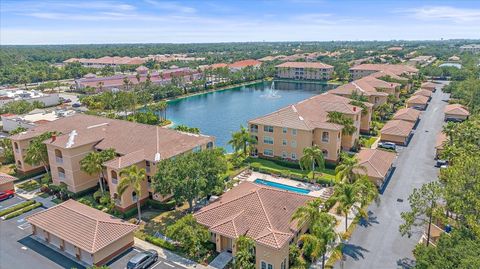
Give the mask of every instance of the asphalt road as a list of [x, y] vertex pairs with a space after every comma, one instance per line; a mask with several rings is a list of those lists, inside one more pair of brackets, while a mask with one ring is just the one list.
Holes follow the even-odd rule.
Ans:
[[345, 260], [337, 263], [335, 268], [375, 269], [398, 268], [409, 268], [413, 262], [412, 250], [420, 239], [422, 230], [418, 230], [411, 238], [401, 236], [398, 230], [402, 220], [399, 213], [409, 210], [408, 197], [412, 192], [416, 188], [427, 182], [434, 180], [438, 175], [438, 169], [434, 167], [434, 148], [437, 134], [441, 131], [444, 117], [443, 110], [449, 95], [437, 90], [433, 95], [427, 110], [422, 113], [421, 120], [416, 129], [413, 137], [408, 146], [400, 149], [396, 164], [396, 169], [387, 186], [385, 192], [381, 195], [379, 204], [373, 203], [369, 208], [369, 219], [357, 227], [351, 238], [347, 243], [345, 249]]
[[[112, 269], [124, 269], [128, 261], [135, 255], [141, 251], [141, 250], [135, 247], [129, 250], [107, 264], [108, 267]], [[186, 268], [175, 263], [161, 257], [159, 257], [157, 261], [147, 269], [184, 269]]]

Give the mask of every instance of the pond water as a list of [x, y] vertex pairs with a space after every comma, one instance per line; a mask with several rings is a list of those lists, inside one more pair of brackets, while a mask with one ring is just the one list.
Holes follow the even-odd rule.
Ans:
[[337, 86], [328, 84], [276, 81], [266, 81], [259, 83], [212, 92], [169, 101], [167, 111], [167, 118], [173, 121], [175, 125], [183, 124], [191, 127], [195, 127], [199, 128], [202, 134], [211, 135], [216, 137], [216, 145], [225, 148], [228, 152], [232, 151], [231, 147], [227, 144], [231, 137], [232, 132], [238, 131], [241, 125], [246, 127], [248, 120], [267, 114], [288, 105], [321, 93], [333, 88]]

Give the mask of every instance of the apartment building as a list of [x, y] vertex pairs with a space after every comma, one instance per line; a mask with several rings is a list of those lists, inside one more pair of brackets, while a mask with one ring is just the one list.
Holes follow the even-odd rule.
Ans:
[[140, 65], [145, 63], [149, 59], [138, 57], [121, 57], [117, 56], [113, 57], [109, 56], [105, 56], [100, 58], [71, 58], [62, 62], [65, 64], [78, 62], [79, 63], [86, 67], [101, 68], [108, 66], [114, 67], [124, 65]]
[[334, 67], [330, 65], [318, 62], [286, 62], [276, 66], [276, 77], [285, 79], [306, 80], [329, 80], [333, 73]]
[[360, 64], [349, 69], [352, 79], [358, 79], [375, 73], [381, 71], [387, 71], [399, 76], [404, 75], [409, 76], [418, 73], [418, 69], [407, 65], [397, 64]]
[[314, 198], [309, 196], [255, 184], [251, 182], [242, 182], [237, 186], [223, 194], [218, 200], [198, 211], [194, 216], [199, 224], [206, 226], [211, 234], [211, 242], [215, 243], [217, 252], [229, 251], [235, 257], [237, 249], [236, 241], [240, 235], [245, 235], [253, 239], [255, 244], [256, 269], [289, 269], [289, 244], [298, 240], [299, 236], [307, 230], [307, 223], [299, 223], [291, 220], [293, 213], [300, 207]]
[[375, 78], [371, 76], [367, 76], [362, 78], [340, 86], [330, 91], [331, 93], [349, 98], [355, 93], [363, 96], [367, 98], [369, 103], [373, 104], [375, 108], [386, 103], [389, 95], [393, 95], [399, 97], [400, 90], [401, 84], [398, 83], [388, 82]]
[[468, 45], [464, 45], [460, 47], [460, 52], [467, 52], [475, 54], [480, 53], [480, 44], [472, 44]]
[[0, 115], [1, 117], [3, 127], [3, 131], [10, 132], [20, 127], [28, 129], [34, 128], [36, 126], [56, 120], [62, 117], [66, 117], [75, 114], [75, 110], [54, 110], [50, 111], [42, 109], [36, 109], [24, 115], [6, 114]]
[[[49, 162], [52, 178], [54, 184], [65, 183], [70, 191], [79, 192], [96, 186], [98, 182], [98, 175], [90, 175], [80, 170], [80, 162], [89, 152], [100, 151], [112, 148], [117, 154], [116, 158], [104, 164], [106, 178], [102, 179], [107, 187], [118, 208], [124, 210], [131, 208], [138, 199], [143, 200], [150, 198], [160, 200], [164, 199], [152, 191], [150, 187], [151, 178], [156, 172], [156, 164], [161, 160], [170, 158], [186, 152], [197, 151], [213, 147], [214, 138], [208, 136], [184, 133], [161, 127], [81, 114], [79, 114], [66, 118], [62, 118], [52, 122], [41, 125], [11, 137], [17, 169], [21, 172], [26, 173], [44, 168], [40, 165], [32, 166], [25, 163], [25, 151], [33, 138], [47, 131], [55, 131], [59, 134], [43, 142], [47, 145]], [[143, 184], [143, 188], [148, 191], [143, 192], [140, 197], [132, 189], [128, 190], [120, 197], [115, 190], [120, 179], [121, 170], [132, 165], [136, 165], [146, 170], [147, 176]]]
[[[367, 113], [362, 114], [362, 108], [349, 104], [353, 100], [328, 93], [324, 93], [283, 108], [274, 112], [258, 118], [249, 121], [249, 130], [252, 136], [256, 138], [258, 142], [255, 146], [254, 154], [264, 157], [276, 157], [294, 161], [300, 159], [303, 155], [303, 149], [315, 145], [319, 146], [322, 150], [324, 154], [324, 158], [329, 162], [337, 162], [341, 149], [347, 150], [352, 148], [359, 136], [363, 116], [364, 128], [370, 124], [371, 110], [372, 105], [367, 105]], [[328, 112], [341, 112], [344, 116], [352, 119], [356, 130], [352, 135], [342, 135], [343, 126], [338, 124], [328, 122]]]
[[228, 64], [228, 67], [230, 71], [235, 72], [247, 67], [251, 67], [255, 69], [260, 67], [262, 63], [262, 62], [252, 59], [246, 59], [248, 60], [244, 60], [233, 62], [235, 63]]
[[60, 98], [58, 93], [54, 93], [48, 94], [38, 91], [34, 90], [12, 89], [4, 89], [0, 91], [0, 108], [6, 104], [15, 101], [25, 101], [29, 103], [38, 102], [43, 103], [45, 107], [54, 106], [60, 104]]

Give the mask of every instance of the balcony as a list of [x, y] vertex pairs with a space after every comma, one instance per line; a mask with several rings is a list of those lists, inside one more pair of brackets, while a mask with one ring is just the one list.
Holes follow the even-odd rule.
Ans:
[[63, 158], [61, 157], [56, 157], [56, 163], [61, 164], [63, 164]]
[[65, 178], [65, 173], [61, 172], [58, 172], [58, 175], [60, 179], [64, 180]]
[[116, 206], [121, 206], [121, 199], [117, 198], [118, 199], [114, 199], [114, 200]]
[[116, 178], [112, 178], [112, 184], [116, 184], [114, 185], [118, 184], [118, 179]]
[[146, 173], [150, 173], [151, 171], [151, 167], [150, 166], [146, 166]]

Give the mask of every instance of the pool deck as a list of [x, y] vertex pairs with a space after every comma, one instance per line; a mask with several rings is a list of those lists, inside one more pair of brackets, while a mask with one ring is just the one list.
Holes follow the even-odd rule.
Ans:
[[307, 195], [314, 197], [326, 199], [329, 197], [328, 192], [329, 188], [327, 188], [316, 185], [310, 183], [302, 182], [281, 177], [274, 176], [257, 172], [251, 171], [251, 174], [244, 172], [234, 178], [241, 181], [245, 181], [254, 182], [256, 179], [260, 179], [278, 183], [294, 187], [306, 189], [310, 191]]

